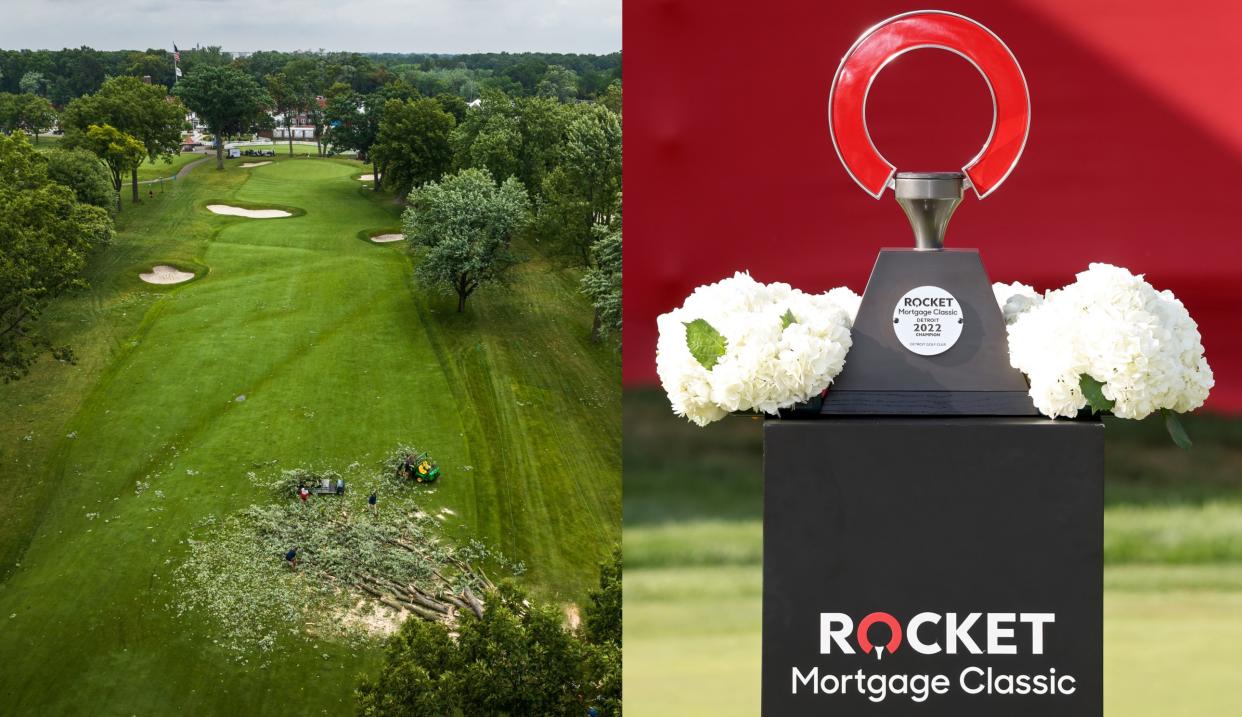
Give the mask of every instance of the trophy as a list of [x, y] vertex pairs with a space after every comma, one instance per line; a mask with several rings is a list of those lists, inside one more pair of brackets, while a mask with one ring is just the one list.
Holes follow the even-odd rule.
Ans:
[[[1036, 414], [1024, 376], [1010, 365], [1005, 322], [977, 250], [944, 247], [946, 229], [967, 188], [985, 199], [1006, 180], [1022, 153], [1031, 121], [1026, 81], [1013, 54], [995, 34], [971, 19], [947, 12], [915, 12], [896, 16], [870, 29], [847, 51], [833, 82], [829, 101], [830, 133], [840, 159], [855, 182], [876, 199], [891, 188], [915, 235], [914, 248], [880, 250], [858, 310], [846, 363], [818, 408], [765, 419], [762, 709], [768, 717], [825, 715], [1049, 715], [1098, 717], [1102, 712], [1103, 439], [1099, 421], [1052, 421]], [[866, 95], [875, 76], [897, 56], [926, 47], [955, 53], [979, 69], [995, 100], [992, 130], [983, 149], [958, 172], [904, 172], [885, 160], [869, 138], [865, 118]]]
[[[944, 12], [916, 12], [897, 16], [866, 31], [843, 58], [833, 81], [829, 103], [830, 133], [838, 155], [853, 180], [877, 200], [891, 187], [916, 236], [914, 250], [884, 249], [878, 256], [853, 328], [854, 343], [845, 367], [823, 402], [824, 414], [1036, 415], [1024, 378], [1009, 362], [1003, 318], [976, 249], [944, 249], [946, 227], [968, 186], [982, 200], [998, 188], [1014, 169], [1025, 145], [1030, 125], [1030, 102], [1025, 79], [1014, 56], [995, 34], [968, 18]], [[864, 117], [867, 94], [875, 77], [888, 63], [909, 51], [933, 47], [954, 52], [975, 66], [988, 84], [993, 100], [993, 125], [984, 148], [958, 172], [899, 172], [872, 144]]]

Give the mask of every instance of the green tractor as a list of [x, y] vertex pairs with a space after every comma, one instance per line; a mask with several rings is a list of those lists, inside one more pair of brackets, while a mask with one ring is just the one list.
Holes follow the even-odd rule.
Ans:
[[425, 451], [416, 455], [407, 452], [404, 459], [399, 462], [397, 469], [398, 476], [407, 479], [413, 479], [419, 483], [433, 483], [439, 478], [441, 471], [437, 463], [431, 459], [429, 452]]

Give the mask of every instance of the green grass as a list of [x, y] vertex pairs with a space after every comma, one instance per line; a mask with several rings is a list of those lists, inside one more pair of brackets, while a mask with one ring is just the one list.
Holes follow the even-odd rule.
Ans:
[[[427, 497], [429, 508], [450, 507], [456, 514], [449, 535], [478, 537], [530, 566], [523, 581], [542, 599], [578, 602], [595, 579], [597, 565], [620, 535], [619, 355], [589, 341], [591, 313], [576, 289], [576, 273], [559, 269], [528, 247], [518, 247], [528, 258], [509, 289], [479, 293], [462, 316], [453, 301], [412, 284], [412, 263], [401, 247], [359, 241], [357, 232], [394, 226], [397, 210], [390, 197], [372, 195], [351, 178], [363, 170], [355, 161], [279, 159], [255, 170], [199, 168], [155, 197], [120, 213], [118, 240], [91, 263], [89, 291], [52, 307], [47, 318], [53, 334], [77, 350], [77, 366], [42, 361], [28, 378], [0, 389], [0, 568], [8, 576], [0, 587], [0, 714], [337, 714], [350, 712], [356, 675], [377, 666], [378, 647], [351, 648], [310, 637], [281, 644], [272, 668], [235, 664], [213, 641], [207, 619], [177, 619], [165, 608], [175, 589], [170, 578], [196, 521], [266, 499], [244, 476], [257, 462], [279, 466], [367, 464], [404, 440], [432, 450], [445, 475]], [[299, 207], [305, 215], [259, 221], [212, 215], [202, 205], [218, 200]], [[136, 275], [159, 262], [198, 271], [198, 278], [178, 288], [141, 284]], [[166, 493], [160, 511], [134, 496], [137, 480]]]
[[[625, 581], [624, 672], [627, 714], [644, 717], [754, 715], [758, 712], [760, 656], [762, 531], [762, 421], [736, 416], [702, 430], [672, 416], [660, 392], [635, 390], [624, 397], [625, 465]], [[1190, 453], [1174, 448], [1158, 422], [1109, 421], [1106, 431], [1105, 588], [1105, 667], [1106, 713], [1120, 717], [1242, 714], [1242, 698], [1233, 687], [1242, 659], [1235, 646], [1242, 643], [1242, 422], [1193, 415], [1185, 422], [1197, 444]]]
[[32, 145], [37, 149], [53, 148], [59, 145], [64, 135], [44, 134], [40, 134], [36, 144], [34, 135], [28, 136]]

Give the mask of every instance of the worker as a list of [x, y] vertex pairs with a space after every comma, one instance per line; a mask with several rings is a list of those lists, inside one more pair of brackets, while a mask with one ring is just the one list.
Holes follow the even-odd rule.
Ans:
[[297, 555], [298, 547], [295, 546], [285, 553], [285, 561], [290, 565], [291, 569], [296, 570], [298, 560]]
[[373, 513], [377, 513], [378, 510], [377, 505], [377, 492], [373, 491], [369, 496], [367, 501], [369, 510]]

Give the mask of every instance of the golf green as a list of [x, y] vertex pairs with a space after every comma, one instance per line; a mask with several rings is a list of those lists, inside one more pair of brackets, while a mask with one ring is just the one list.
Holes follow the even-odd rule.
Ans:
[[[391, 197], [375, 196], [353, 178], [365, 170], [357, 161], [281, 158], [257, 169], [199, 167], [155, 199], [124, 208], [117, 242], [92, 263], [90, 292], [53, 306], [47, 317], [58, 339], [75, 347], [77, 366], [43, 362], [23, 381], [0, 387], [0, 487], [10, 499], [0, 502], [0, 617], [1, 713], [76, 714], [334, 714], [350, 711], [356, 676], [378, 665], [378, 645], [346, 646], [307, 635], [239, 665], [215, 644], [209, 616], [173, 616], [173, 574], [199, 521], [269, 499], [245, 475], [301, 466], [345, 469], [354, 462], [367, 467], [402, 441], [433, 453], [445, 475], [425, 496], [429, 509], [450, 508], [449, 536], [480, 539], [529, 567], [522, 580], [539, 598], [564, 602], [581, 600], [620, 530], [619, 354], [590, 341], [591, 308], [577, 292], [577, 277], [524, 244], [516, 248], [527, 258], [505, 290], [481, 291], [459, 315], [454, 301], [416, 286], [404, 244], [375, 245], [362, 237], [399, 226], [398, 209]], [[195, 281], [173, 287], [150, 287], [136, 277], [157, 263], [196, 272]], [[292, 210], [292, 218], [256, 219], [213, 215], [204, 206], [217, 203]]]

